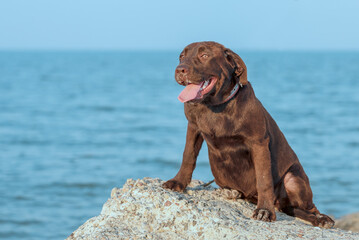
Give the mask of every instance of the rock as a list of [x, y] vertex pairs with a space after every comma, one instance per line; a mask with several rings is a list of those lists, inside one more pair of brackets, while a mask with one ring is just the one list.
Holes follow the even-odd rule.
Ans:
[[180, 193], [161, 188], [163, 181], [159, 179], [144, 178], [139, 180], [128, 179], [122, 189], [114, 188], [111, 193], [111, 198], [105, 203], [99, 216], [91, 218], [70, 235], [67, 239], [154, 239], [348, 239], [359, 239], [359, 233], [352, 233], [337, 229], [323, 229], [309, 225], [277, 211], [277, 221], [270, 223], [251, 219], [252, 212], [255, 208], [255, 205], [240, 199], [227, 200], [228, 194], [233, 198], [237, 198], [237, 193], [230, 194], [224, 189], [216, 189], [211, 186], [204, 187], [201, 181], [193, 180], [184, 193]]
[[350, 214], [343, 217], [336, 221], [335, 227], [346, 230], [355, 232], [359, 232], [359, 212], [351, 214]]

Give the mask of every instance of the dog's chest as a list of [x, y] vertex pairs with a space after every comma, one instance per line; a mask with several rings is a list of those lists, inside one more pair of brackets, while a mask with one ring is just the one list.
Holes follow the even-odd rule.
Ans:
[[234, 117], [232, 116], [227, 114], [223, 114], [210, 112], [211, 113], [205, 113], [197, 115], [197, 125], [200, 131], [204, 134], [211, 137], [216, 138], [227, 137], [234, 136], [238, 134], [237, 124]]

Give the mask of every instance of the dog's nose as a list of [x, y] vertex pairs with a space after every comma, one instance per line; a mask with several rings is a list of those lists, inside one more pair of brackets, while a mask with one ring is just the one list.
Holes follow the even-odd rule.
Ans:
[[177, 74], [180, 73], [184, 74], [188, 73], [188, 67], [185, 65], [180, 65], [176, 68], [176, 72]]

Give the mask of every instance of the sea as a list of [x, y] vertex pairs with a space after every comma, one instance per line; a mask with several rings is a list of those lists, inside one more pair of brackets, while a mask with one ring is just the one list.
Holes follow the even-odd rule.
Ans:
[[[111, 188], [122, 186], [129, 177], [135, 179], [149, 177], [166, 180], [174, 177], [180, 167], [185, 141], [187, 120], [184, 115], [183, 104], [176, 99], [183, 88], [174, 81], [174, 70], [178, 63], [179, 51], [0, 51], [0, 239], [64, 239], [91, 217], [99, 215], [102, 206], [110, 196]], [[359, 211], [359, 52], [240, 51], [236, 50], [248, 66], [248, 77], [258, 98], [276, 121], [299, 158], [310, 180], [315, 202], [320, 211], [336, 218]], [[209, 165], [207, 149], [204, 144], [199, 156], [193, 178], [208, 181], [213, 179]]]

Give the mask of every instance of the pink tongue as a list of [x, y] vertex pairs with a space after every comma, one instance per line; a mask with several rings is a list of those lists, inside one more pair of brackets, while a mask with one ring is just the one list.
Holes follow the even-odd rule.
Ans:
[[201, 84], [198, 85], [194, 84], [188, 84], [185, 89], [182, 91], [178, 97], [179, 101], [184, 102], [182, 103], [195, 99], [198, 95], [200, 91], [201, 85]]

